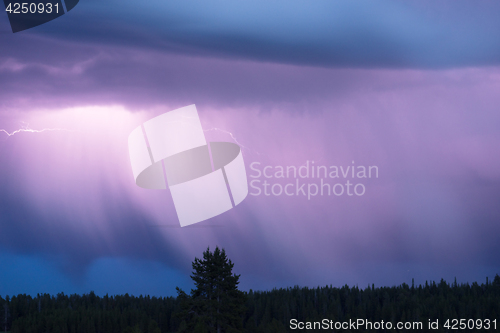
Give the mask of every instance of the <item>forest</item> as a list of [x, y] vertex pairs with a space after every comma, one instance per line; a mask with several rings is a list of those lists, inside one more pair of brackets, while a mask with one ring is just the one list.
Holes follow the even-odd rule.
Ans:
[[[429, 282], [418, 286], [403, 284], [391, 287], [380, 287], [368, 286], [364, 288], [344, 286], [340, 287], [327, 286], [314, 288], [300, 287], [293, 287], [268, 291], [252, 291], [244, 292], [244, 310], [241, 314], [242, 327], [230, 331], [237, 332], [291, 332], [290, 320], [295, 319], [299, 321], [320, 321], [325, 318], [336, 321], [362, 318], [374, 321], [420, 321], [426, 323], [430, 320], [438, 320], [444, 323], [446, 319], [484, 319], [497, 320], [497, 326], [500, 318], [500, 276], [496, 275], [494, 280], [480, 284], [476, 282], [469, 284], [446, 283], [443, 279], [439, 283]], [[183, 319], [182, 314], [182, 297], [159, 297], [122, 295], [98, 297], [94, 292], [82, 295], [66, 295], [62, 293], [56, 295], [42, 294], [36, 296], [24, 295], [0, 297], [0, 315], [1, 331], [16, 333], [158, 333], [178, 332]], [[209, 328], [196, 329], [201, 332], [212, 332]], [[449, 331], [441, 327], [437, 332]]]

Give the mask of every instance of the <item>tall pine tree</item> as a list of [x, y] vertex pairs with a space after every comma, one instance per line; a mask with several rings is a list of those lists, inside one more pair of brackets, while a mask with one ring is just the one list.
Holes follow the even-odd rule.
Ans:
[[228, 258], [224, 249], [220, 250], [217, 246], [213, 254], [209, 248], [203, 254], [203, 259], [196, 258], [192, 264], [193, 270], [192, 278], [196, 288], [192, 290], [190, 296], [177, 287], [177, 289], [181, 303], [180, 319], [185, 322], [180, 326], [187, 332], [197, 332], [220, 333], [243, 332], [242, 314], [244, 314], [246, 297], [245, 294], [237, 289], [240, 275], [233, 274], [232, 271], [234, 265]]

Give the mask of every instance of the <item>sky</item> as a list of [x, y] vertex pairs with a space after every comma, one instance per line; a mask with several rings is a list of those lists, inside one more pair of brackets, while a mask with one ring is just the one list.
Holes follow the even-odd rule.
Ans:
[[[444, 279], [480, 283], [500, 272], [500, 57], [500, 1], [357, 1], [305, 0], [247, 1], [199, 0], [178, 1], [82, 0], [73, 10], [49, 23], [13, 34], [6, 13], [0, 16], [0, 295], [51, 293], [81, 293], [174, 296], [176, 285], [188, 291], [191, 287], [191, 262], [208, 248], [222, 247], [233, 262], [242, 290], [265, 290], [293, 286], [388, 286]], [[181, 229], [169, 190], [146, 190], [135, 185], [127, 145], [130, 132], [145, 121], [163, 113], [195, 103], [207, 141], [228, 141], [241, 145], [250, 189], [248, 197], [231, 211], [195, 225]], [[276, 178], [279, 167], [326, 166], [329, 170], [375, 166], [379, 173], [367, 179], [339, 173], [339, 178]], [[345, 188], [343, 195], [302, 195], [295, 187], [313, 190], [323, 182]], [[264, 193], [264, 180], [278, 191], [291, 183], [294, 195]], [[348, 195], [346, 181], [358, 186], [358, 194]]]

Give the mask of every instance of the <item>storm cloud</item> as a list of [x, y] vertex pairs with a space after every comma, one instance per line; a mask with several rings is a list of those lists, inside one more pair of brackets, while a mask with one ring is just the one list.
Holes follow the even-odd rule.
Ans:
[[[500, 174], [500, 93], [498, 3], [488, 2], [473, 6], [473, 2], [354, 2], [306, 1], [250, 2], [204, 1], [172, 2], [86, 1], [62, 17], [40, 27], [17, 34], [1, 33], [0, 66], [0, 130], [0, 227], [0, 259], [5, 270], [0, 271], [0, 294], [31, 292], [84, 292], [93, 287], [97, 292], [173, 294], [175, 285], [189, 286], [190, 262], [208, 247], [223, 246], [236, 265], [244, 289], [265, 289], [294, 285], [394, 284], [440, 278], [471, 281], [498, 274]], [[360, 180], [367, 187], [364, 196], [322, 196], [250, 195], [240, 206], [197, 227], [180, 228], [169, 192], [144, 190], [134, 185], [126, 141], [131, 130], [156, 115], [195, 103], [208, 141], [233, 141], [241, 145], [250, 181], [257, 179], [250, 165], [299, 167], [308, 163], [328, 166], [377, 165], [380, 177]], [[282, 186], [297, 179], [259, 178]], [[8, 136], [18, 129], [48, 130], [42, 132], [24, 131]], [[298, 179], [305, 183], [320, 183], [320, 179]], [[328, 179], [332, 184], [346, 179]]]

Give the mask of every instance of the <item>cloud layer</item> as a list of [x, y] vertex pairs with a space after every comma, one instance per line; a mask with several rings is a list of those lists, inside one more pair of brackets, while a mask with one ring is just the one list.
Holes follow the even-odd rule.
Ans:
[[[109, 2], [87, 1], [70, 13], [36, 30], [0, 36], [10, 46], [0, 51], [0, 128], [10, 133], [20, 128], [59, 129], [40, 133], [22, 132], [10, 136], [0, 131], [0, 259], [7, 270], [0, 274], [1, 294], [46, 291], [85, 292], [88, 287], [100, 292], [173, 294], [175, 285], [189, 286], [190, 262], [208, 247], [224, 246], [242, 277], [242, 288], [263, 289], [292, 285], [395, 284], [441, 278], [473, 281], [497, 273], [500, 184], [500, 140], [498, 42], [497, 3], [489, 2], [479, 9], [464, 0], [449, 8], [446, 1], [438, 7], [425, 2], [382, 2], [377, 6], [346, 3], [287, 1], [287, 5], [243, 2], [240, 8], [225, 2], [196, 2], [171, 3], [151, 1], [139, 6], [124, 1], [117, 12], [102, 10]], [[208, 140], [236, 141], [242, 146], [248, 174], [255, 175], [249, 164], [259, 162], [261, 166], [300, 166], [308, 162], [328, 166], [377, 165], [380, 177], [364, 180], [366, 195], [358, 196], [249, 196], [240, 206], [195, 228], [179, 228], [169, 191], [150, 191], [135, 187], [128, 159], [127, 136], [134, 127], [159, 114], [188, 104], [196, 104]], [[258, 179], [285, 186], [296, 179]], [[147, 280], [148, 288], [138, 287], [140, 280]], [[302, 182], [321, 182], [317, 179], [298, 179]], [[329, 179], [332, 184], [346, 180]]]
[[[182, 2], [169, 2], [153, 0], [138, 4], [134, 1], [107, 0], [109, 1], [87, 1], [78, 5], [77, 9], [48, 24], [23, 33], [24, 37], [35, 34], [51, 38], [62, 38], [69, 41], [122, 47], [174, 53], [326, 67], [397, 68], [444, 68], [468, 66], [486, 66], [497, 65], [500, 58], [500, 24], [497, 19], [500, 12], [500, 5], [495, 1], [478, 2], [470, 0], [453, 1], [449, 0], [440, 2], [415, 0], [402, 2], [389, 0], [373, 2], [335, 2], [323, 0], [242, 1], [237, 2], [224, 0], [211, 1], [193, 0]], [[2, 31], [9, 31], [5, 15]], [[69, 60], [71, 52], [63, 54]]]

